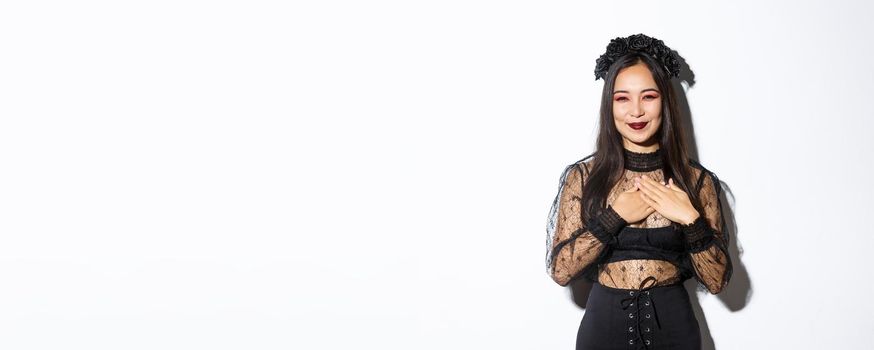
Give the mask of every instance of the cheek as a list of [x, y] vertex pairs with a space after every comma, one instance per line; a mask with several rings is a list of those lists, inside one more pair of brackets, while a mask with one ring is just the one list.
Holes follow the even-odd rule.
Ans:
[[653, 103], [647, 104], [647, 113], [654, 114], [660, 114], [661, 110], [661, 104], [660, 100], [658, 101], [654, 101]]
[[623, 108], [621, 104], [613, 102], [612, 109], [615, 117], [616, 116], [622, 115]]
[[612, 108], [612, 109], [614, 120], [617, 120], [617, 122], [621, 121], [625, 115], [626, 114], [623, 107], [619, 106], [615, 103]]
[[624, 131], [623, 128], [624, 126], [624, 122], [614, 119], [614, 124], [616, 129], [621, 133], [625, 132]]
[[626, 125], [625, 124], [624, 118], [620, 117], [623, 115], [621, 113], [617, 113], [614, 109], [613, 119], [614, 123], [617, 128], [621, 130], [622, 126]]

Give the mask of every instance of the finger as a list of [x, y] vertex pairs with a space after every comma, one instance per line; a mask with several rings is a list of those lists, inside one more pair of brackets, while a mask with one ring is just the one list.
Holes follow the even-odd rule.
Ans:
[[657, 210], [656, 208], [659, 207], [658, 203], [654, 200], [648, 195], [644, 192], [642, 192], [641, 195], [642, 200], [648, 204], [652, 209]]
[[635, 182], [634, 187], [637, 190], [643, 192], [648, 192], [651, 191], [647, 188], [645, 188], [643, 183], [639, 182]]
[[670, 191], [665, 185], [665, 184], [659, 182], [648, 177], [645, 177], [647, 182], [652, 185], [652, 188], [659, 191], [663, 193], [669, 193]]
[[637, 188], [644, 194], [645, 194], [651, 199], [656, 200], [659, 196], [659, 194], [652, 190], [649, 185], [643, 182], [640, 182], [636, 184]]
[[645, 211], [645, 217], [647, 217], [653, 213], [654, 211], [655, 213], [655, 209], [651, 207], [647, 207], [647, 209]]
[[655, 181], [648, 178], [644, 177], [645, 178], [641, 181], [639, 183], [641, 190], [648, 194], [652, 199], [657, 200], [661, 200], [663, 193], [659, 187], [662, 187], [653, 184]]
[[678, 186], [674, 183], [673, 183], [672, 179], [670, 179], [671, 183], [671, 189], [672, 189], [678, 192], [682, 193], [686, 193], [682, 188]]
[[639, 181], [638, 181], [641, 185], [641, 187], [651, 191], [655, 189], [654, 185], [653, 187], [654, 180], [646, 176], [641, 176]]

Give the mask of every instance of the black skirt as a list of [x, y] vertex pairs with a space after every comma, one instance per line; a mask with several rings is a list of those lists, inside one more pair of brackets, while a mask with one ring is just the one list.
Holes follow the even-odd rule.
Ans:
[[595, 282], [592, 288], [586, 306], [586, 310], [578, 330], [576, 350], [637, 349], [682, 349], [699, 350], [701, 346], [701, 336], [697, 320], [693, 312], [688, 293], [681, 283], [637, 289], [619, 289], [607, 287]]

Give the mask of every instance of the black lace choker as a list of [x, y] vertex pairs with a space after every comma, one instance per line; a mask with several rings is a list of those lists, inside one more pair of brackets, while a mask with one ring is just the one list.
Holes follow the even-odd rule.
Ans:
[[624, 148], [625, 168], [634, 171], [650, 171], [662, 168], [662, 156], [659, 148], [654, 151], [649, 153], [638, 153]]

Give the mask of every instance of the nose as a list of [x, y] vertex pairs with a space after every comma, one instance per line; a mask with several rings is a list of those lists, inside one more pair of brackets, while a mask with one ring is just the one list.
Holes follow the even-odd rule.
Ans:
[[635, 101], [630, 108], [631, 117], [636, 118], [640, 117], [643, 113], [642, 114], [643, 109], [639, 101]]

